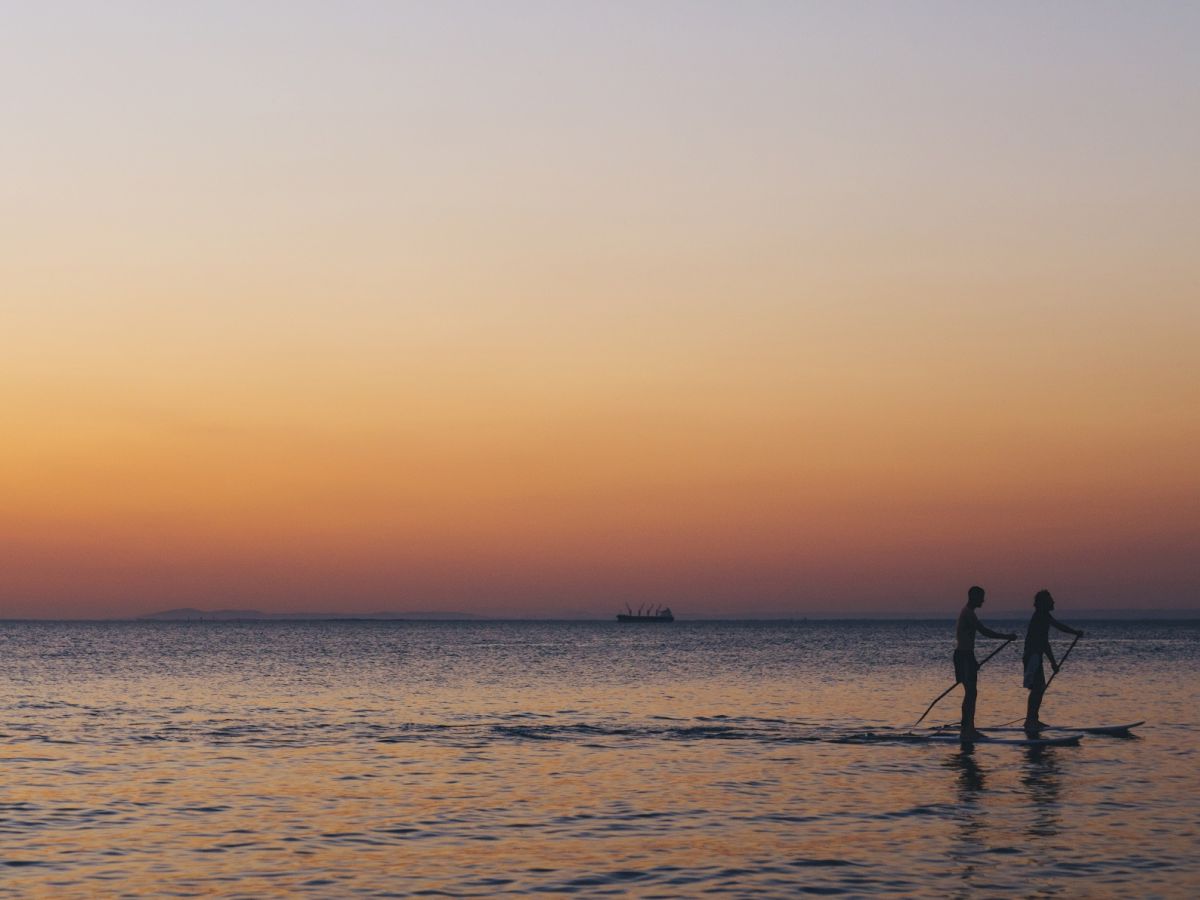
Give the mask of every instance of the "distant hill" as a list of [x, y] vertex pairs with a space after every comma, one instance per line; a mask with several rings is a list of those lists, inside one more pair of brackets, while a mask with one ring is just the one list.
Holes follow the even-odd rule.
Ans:
[[138, 617], [139, 619], [171, 621], [176, 620], [201, 620], [218, 619], [222, 620], [255, 619], [263, 618], [264, 614], [257, 610], [239, 610], [233, 609], [211, 610], [203, 610], [195, 608], [178, 608], [145, 615]]
[[251, 609], [228, 609], [206, 610], [188, 607], [161, 611], [136, 617], [141, 621], [246, 621], [269, 620], [297, 621], [310, 620], [408, 620], [441, 621], [483, 620], [487, 617], [466, 613], [450, 611], [381, 611], [364, 613], [302, 612], [274, 613]]

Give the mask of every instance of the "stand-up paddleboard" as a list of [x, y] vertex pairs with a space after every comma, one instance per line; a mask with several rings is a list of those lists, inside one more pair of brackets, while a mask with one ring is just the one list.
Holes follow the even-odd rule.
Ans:
[[942, 743], [987, 744], [1013, 745], [1031, 747], [1072, 746], [1079, 744], [1083, 734], [1074, 734], [1051, 737], [995, 737], [986, 734], [979, 738], [972, 740], [962, 740], [958, 734], [950, 732], [945, 732], [925, 735], [917, 735], [913, 736], [927, 741]]
[[1121, 736], [1130, 734], [1134, 728], [1145, 724], [1145, 719], [1137, 722], [1118, 725], [1104, 725], [1085, 727], [1048, 726], [1051, 730], [1074, 731], [1097, 735]]
[[[1145, 724], [1145, 719], [1137, 722], [1113, 725], [1073, 726], [1047, 725], [1043, 728], [1038, 730], [1039, 735], [1048, 732], [1068, 732], [1106, 736], [1129, 736], [1134, 728]], [[998, 726], [988, 728], [988, 732], [1015, 733], [1024, 733], [1023, 727]], [[948, 734], [957, 730], [957, 726], [940, 726], [937, 731]]]

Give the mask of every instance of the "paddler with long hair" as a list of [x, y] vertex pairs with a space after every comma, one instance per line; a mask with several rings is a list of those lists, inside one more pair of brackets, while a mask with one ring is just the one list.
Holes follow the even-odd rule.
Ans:
[[1055, 606], [1054, 600], [1048, 590], [1041, 590], [1035, 595], [1034, 604], [1035, 611], [1028, 625], [1023, 652], [1024, 677], [1023, 684], [1029, 691], [1026, 716], [1024, 727], [1027, 734], [1034, 735], [1044, 726], [1039, 719], [1040, 706], [1047, 686], [1042, 657], [1048, 658], [1054, 672], [1059, 671], [1059, 663], [1055, 660], [1049, 639], [1049, 630], [1051, 626], [1064, 633], [1082, 637], [1084, 632], [1066, 625], [1053, 617], [1052, 612]]

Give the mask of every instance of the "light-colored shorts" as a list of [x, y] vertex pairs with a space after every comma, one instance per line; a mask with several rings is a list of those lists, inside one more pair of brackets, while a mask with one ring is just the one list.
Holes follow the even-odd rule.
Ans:
[[1037, 654], [1026, 659], [1024, 663], [1024, 675], [1023, 684], [1025, 688], [1029, 689], [1044, 688], [1046, 685], [1043, 663], [1043, 658], [1041, 654]]

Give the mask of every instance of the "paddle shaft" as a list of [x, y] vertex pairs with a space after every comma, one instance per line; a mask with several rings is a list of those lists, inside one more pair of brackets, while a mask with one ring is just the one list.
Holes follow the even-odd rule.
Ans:
[[[922, 715], [916, 722], [913, 727], [920, 724], [938, 702], [946, 696], [958, 686], [962, 681], [957, 680], [952, 685], [941, 694], [930, 704]], [[978, 668], [982, 668], [985, 664], [1005, 647], [1012, 642], [1012, 639], [1007, 639], [981, 662], [979, 663]]]
[[1079, 635], [1076, 635], [1068, 649], [1063, 655], [1058, 664], [1058, 669], [1054, 671], [1049, 679], [1043, 692], [1048, 689], [1054, 680], [1079, 639]]

